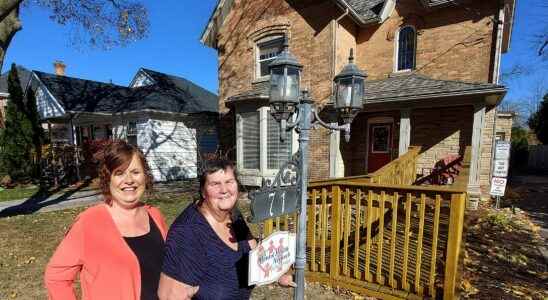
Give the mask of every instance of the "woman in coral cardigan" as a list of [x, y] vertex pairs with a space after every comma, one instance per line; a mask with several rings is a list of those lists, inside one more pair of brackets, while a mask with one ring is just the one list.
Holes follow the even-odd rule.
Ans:
[[73, 287], [76, 276], [80, 272], [80, 283], [82, 291], [82, 299], [122, 299], [132, 300], [157, 299], [157, 291], [163, 257], [163, 250], [166, 233], [166, 226], [163, 217], [158, 209], [141, 203], [141, 198], [144, 192], [152, 187], [152, 177], [144, 156], [137, 148], [122, 141], [114, 141], [105, 148], [100, 167], [100, 181], [105, 203], [90, 207], [79, 215], [48, 263], [45, 274], [45, 282], [49, 298], [54, 300], [77, 299]]

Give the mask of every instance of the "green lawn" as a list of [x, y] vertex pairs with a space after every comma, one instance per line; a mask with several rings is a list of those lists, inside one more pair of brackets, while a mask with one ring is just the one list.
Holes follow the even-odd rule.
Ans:
[[37, 193], [39, 191], [39, 187], [34, 185], [29, 185], [31, 186], [22, 187], [18, 187], [10, 189], [6, 189], [0, 190], [0, 202], [3, 201], [18, 200], [30, 197]]
[[17, 200], [21, 200], [33, 196], [46, 196], [58, 193], [68, 192], [73, 190], [82, 191], [97, 189], [97, 187], [93, 185], [78, 186], [62, 187], [56, 188], [52, 187], [48, 189], [41, 192], [38, 186], [34, 185], [27, 186], [20, 186], [10, 189], [4, 189], [0, 190], [0, 202], [5, 201]]
[[[0, 299], [46, 299], [46, 294], [43, 285], [43, 272], [46, 264], [58, 244], [78, 213], [85, 208], [78, 209], [69, 209], [60, 211], [10, 217], [0, 219]], [[191, 201], [184, 199], [165, 198], [161, 199], [153, 199], [148, 202], [158, 207], [164, 213], [167, 223], [171, 224], [174, 219]]]

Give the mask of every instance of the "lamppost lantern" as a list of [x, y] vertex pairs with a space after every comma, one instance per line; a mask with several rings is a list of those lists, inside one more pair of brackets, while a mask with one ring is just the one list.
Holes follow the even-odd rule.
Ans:
[[356, 64], [354, 64], [353, 49], [350, 49], [350, 54], [348, 63], [339, 74], [335, 76], [334, 80], [335, 84], [335, 106], [344, 124], [350, 124], [356, 115], [362, 108], [362, 100], [364, 93], [364, 83], [367, 76], [364, 72], [360, 70]]
[[283, 50], [274, 61], [269, 64], [270, 76], [270, 98], [269, 103], [271, 107], [271, 113], [277, 121], [288, 120], [296, 110], [296, 107], [299, 102], [300, 92], [300, 75], [302, 70], [302, 66], [293, 55], [289, 51], [287, 36], [284, 40]]

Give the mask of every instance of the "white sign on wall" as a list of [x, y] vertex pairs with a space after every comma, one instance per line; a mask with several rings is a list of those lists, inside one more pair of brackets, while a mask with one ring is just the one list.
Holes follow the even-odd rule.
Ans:
[[495, 150], [495, 160], [508, 160], [510, 156], [510, 142], [504, 141], [496, 141]]
[[258, 246], [249, 253], [249, 265], [248, 270], [249, 276], [248, 285], [262, 285], [271, 283], [277, 281], [282, 275], [286, 273], [295, 261], [296, 239], [295, 234], [285, 231], [279, 231], [272, 234], [257, 245]]
[[508, 173], [509, 164], [508, 160], [496, 160], [494, 161], [493, 172], [493, 176], [496, 177], [507, 177]]
[[500, 177], [493, 177], [491, 183], [491, 187], [490, 194], [494, 196], [504, 196], [507, 180], [506, 178]]

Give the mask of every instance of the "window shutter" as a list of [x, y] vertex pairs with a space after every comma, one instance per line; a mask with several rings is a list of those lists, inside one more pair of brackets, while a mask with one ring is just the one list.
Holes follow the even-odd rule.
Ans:
[[253, 112], [241, 113], [242, 134], [243, 148], [243, 165], [244, 169], [259, 169], [260, 163], [260, 139], [259, 116], [259, 112]]
[[268, 169], [278, 169], [286, 162], [291, 158], [292, 149], [291, 148], [292, 141], [291, 136], [291, 131], [286, 131], [286, 137], [283, 143], [280, 140], [280, 130], [279, 123], [274, 119], [270, 113], [268, 113], [267, 122], [267, 153]]

